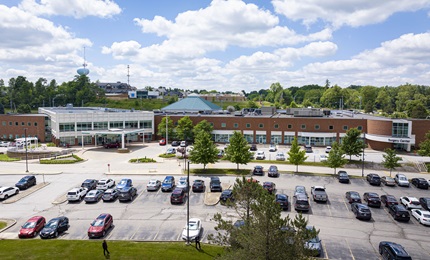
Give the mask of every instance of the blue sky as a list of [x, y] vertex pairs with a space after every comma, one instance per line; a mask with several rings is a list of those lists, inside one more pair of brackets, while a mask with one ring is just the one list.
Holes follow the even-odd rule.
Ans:
[[430, 85], [430, 35], [429, 28], [430, 0], [407, 0], [385, 1], [363, 0], [276, 0], [268, 1], [212, 0], [160, 0], [156, 1], [106, 0], [26, 0], [18, 1], [0, 0], [0, 78], [7, 82], [11, 77], [24, 76], [32, 82], [42, 77], [48, 80], [55, 79], [59, 83], [72, 80], [82, 65], [84, 47], [91, 80], [105, 82], [127, 82], [127, 65], [130, 65], [130, 84], [138, 88], [162, 86], [176, 88], [227, 91], [249, 91], [269, 88], [272, 83], [279, 82], [284, 88], [312, 84], [324, 85], [326, 80], [343, 87], [351, 85], [396, 86], [406, 83]]

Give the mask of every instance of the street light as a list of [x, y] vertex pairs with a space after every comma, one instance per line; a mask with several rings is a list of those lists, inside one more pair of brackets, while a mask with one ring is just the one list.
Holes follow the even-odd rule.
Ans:
[[168, 143], [168, 121], [167, 112], [166, 114], [166, 153], [167, 155]]
[[25, 147], [26, 163], [26, 172], [30, 172], [28, 170], [28, 152], [27, 137], [27, 128], [24, 128], [25, 138]]
[[190, 174], [190, 170], [189, 166], [190, 162], [189, 160], [187, 163], [188, 164], [187, 181], [187, 186], [188, 184], [187, 191], [187, 245], [190, 245], [189, 232], [189, 201], [190, 185], [189, 180], [190, 182], [190, 177], [189, 179]]
[[364, 177], [364, 168], [365, 154], [366, 138], [366, 133], [362, 133], [364, 134], [363, 141], [363, 150], [362, 165], [362, 177]]

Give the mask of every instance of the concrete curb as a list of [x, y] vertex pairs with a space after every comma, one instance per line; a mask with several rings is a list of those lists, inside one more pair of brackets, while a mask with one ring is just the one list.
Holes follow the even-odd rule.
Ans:
[[67, 193], [64, 194], [58, 197], [52, 202], [51, 202], [53, 205], [57, 205], [67, 202], [67, 195], [66, 195]]
[[29, 190], [26, 190], [23, 192], [20, 191], [18, 194], [10, 198], [5, 201], [1, 202], [4, 204], [10, 204], [18, 201], [41, 189], [45, 187], [51, 183], [48, 182], [44, 182], [46, 183], [40, 183], [36, 185], [34, 190], [31, 190], [31, 192], [26, 192]]
[[0, 219], [0, 221], [3, 221], [7, 223], [7, 226], [4, 228], [0, 230], [0, 234], [1, 233], [5, 231], [16, 224], [18, 222], [14, 219]]
[[58, 175], [64, 173], [62, 172], [30, 172], [19, 172], [13, 171], [15, 172], [1, 172], [0, 175]]

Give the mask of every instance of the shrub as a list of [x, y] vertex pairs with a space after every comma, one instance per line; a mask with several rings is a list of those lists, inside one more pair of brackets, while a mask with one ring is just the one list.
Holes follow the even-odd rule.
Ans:
[[151, 158], [148, 158], [144, 157], [146, 158], [130, 159], [129, 162], [132, 163], [151, 163], [156, 162], [155, 160]]

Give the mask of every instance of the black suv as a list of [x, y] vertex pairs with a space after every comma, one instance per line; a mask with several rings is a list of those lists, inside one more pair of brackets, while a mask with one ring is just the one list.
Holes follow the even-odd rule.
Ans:
[[379, 252], [382, 257], [382, 259], [392, 259], [396, 260], [397, 259], [408, 260], [412, 260], [411, 256], [409, 255], [402, 245], [393, 242], [385, 241], [381, 241], [379, 244]]
[[275, 198], [275, 202], [278, 203], [283, 210], [288, 210], [288, 196], [285, 194], [276, 194]]
[[412, 178], [411, 183], [418, 188], [424, 189], [428, 189], [429, 187], [429, 185], [426, 179], [422, 178]]
[[369, 183], [369, 184], [374, 185], [380, 186], [381, 182], [381, 179], [379, 175], [374, 173], [370, 173], [369, 175], [368, 173], [366, 178]]
[[268, 176], [271, 177], [279, 177], [279, 172], [277, 166], [273, 165], [271, 165], [268, 170]]
[[222, 188], [221, 183], [219, 177], [213, 176], [212, 178], [211, 176], [210, 185], [210, 191], [212, 192], [217, 191], [222, 192]]
[[388, 207], [389, 211], [389, 212], [393, 217], [396, 220], [400, 221], [404, 221], [408, 222], [410, 219], [410, 214], [408, 210], [402, 205], [392, 205]]
[[378, 194], [373, 192], [365, 192], [363, 196], [363, 200], [367, 202], [368, 206], [380, 207], [381, 205], [381, 201]]
[[81, 187], [87, 189], [88, 191], [91, 190], [96, 189], [97, 185], [97, 180], [93, 179], [87, 179], [82, 183]]
[[337, 177], [339, 182], [342, 183], [349, 183], [350, 181], [349, 177], [346, 171], [338, 171]]
[[228, 190], [225, 190], [221, 193], [220, 198], [220, 202], [221, 204], [225, 204], [228, 201], [234, 201], [233, 192], [231, 189], [226, 189]]
[[137, 189], [136, 188], [132, 186], [133, 187], [126, 187], [119, 190], [118, 189], [119, 193], [118, 197], [119, 201], [130, 201], [135, 197], [137, 193]]
[[29, 175], [24, 177], [14, 185], [21, 190], [26, 189], [32, 186], [36, 185], [36, 180], [35, 176]]
[[262, 166], [255, 166], [252, 172], [252, 175], [259, 175], [264, 176], [264, 171]]
[[183, 190], [185, 189], [177, 188], [171, 193], [171, 197], [170, 198], [171, 204], [179, 203], [181, 204], [185, 202], [186, 194], [187, 193]]
[[427, 210], [430, 210], [430, 197], [422, 197], [420, 198], [419, 199], [420, 203], [423, 208]]

